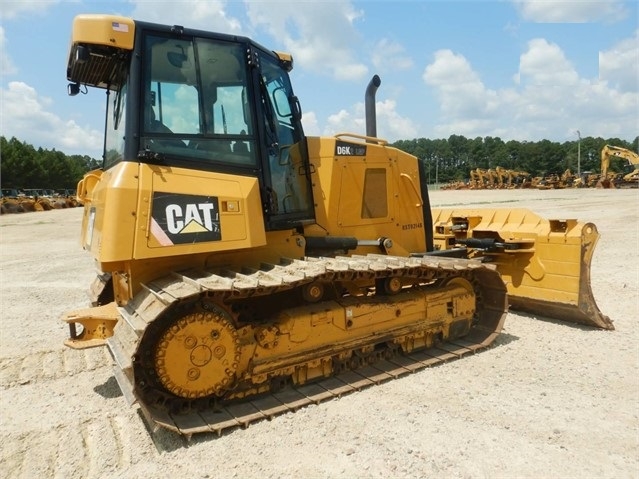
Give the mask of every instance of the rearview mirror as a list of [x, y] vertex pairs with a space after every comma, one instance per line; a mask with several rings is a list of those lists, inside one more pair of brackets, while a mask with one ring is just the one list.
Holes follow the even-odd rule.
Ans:
[[68, 94], [69, 96], [73, 96], [77, 95], [80, 91], [80, 84], [78, 83], [69, 83], [67, 88]]

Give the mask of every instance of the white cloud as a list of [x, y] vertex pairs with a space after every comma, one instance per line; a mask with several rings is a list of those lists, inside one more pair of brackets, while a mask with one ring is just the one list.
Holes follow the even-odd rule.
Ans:
[[486, 89], [479, 76], [472, 68], [466, 58], [449, 50], [440, 50], [435, 53], [435, 61], [426, 67], [423, 76], [424, 81], [438, 91], [442, 109], [448, 115], [463, 116], [471, 116], [488, 113], [492, 108], [491, 101], [496, 94]]
[[103, 132], [79, 125], [73, 120], [65, 120], [51, 112], [53, 105], [50, 99], [38, 95], [35, 89], [22, 82], [10, 82], [7, 89], [1, 89], [0, 115], [2, 135], [8, 138], [15, 137], [36, 147], [55, 148], [67, 154], [87, 154], [98, 159], [101, 154], [103, 138]]
[[576, 23], [599, 22], [616, 22], [628, 16], [622, 0], [564, 0], [560, 1], [536, 0], [515, 0], [514, 2], [521, 17], [527, 21], [542, 23]]
[[411, 119], [400, 115], [396, 110], [396, 101], [388, 99], [376, 102], [377, 115], [377, 128], [378, 136], [393, 142], [399, 139], [415, 138], [418, 134], [418, 129]]
[[284, 2], [262, 1], [246, 3], [249, 18], [254, 28], [263, 28], [287, 50], [292, 53], [296, 63], [309, 70], [321, 74], [327, 74], [338, 80], [350, 80], [359, 81], [367, 75], [368, 67], [359, 61], [353, 47], [361, 41], [354, 26], [355, 21], [363, 14], [355, 9], [348, 1], [315, 2]]
[[579, 79], [578, 75], [574, 68], [566, 58], [563, 52], [558, 45], [550, 43], [544, 39], [534, 39], [528, 42], [528, 51], [523, 54], [520, 58], [519, 81], [523, 84], [530, 83], [538, 85], [571, 85], [576, 83]]
[[5, 20], [9, 20], [14, 19], [23, 15], [31, 15], [35, 14], [39, 15], [43, 15], [49, 7], [59, 3], [60, 0], [21, 0], [17, 1], [2, 1], [2, 9], [0, 9], [0, 19]]
[[[349, 2], [343, 0], [327, 2], [291, 2], [273, 1], [245, 2], [249, 24], [227, 14], [228, 0], [182, 0], [178, 2], [150, 2], [146, 0], [131, 0], [135, 7], [131, 16], [137, 19], [166, 24], [169, 17], [172, 23], [209, 31], [256, 36], [251, 29], [262, 28], [272, 36], [286, 50], [293, 54], [295, 63], [313, 71], [329, 75], [340, 80], [360, 80], [369, 73], [366, 65], [356, 60], [357, 56], [350, 47], [359, 40], [353, 24], [363, 14], [353, 8]], [[275, 49], [275, 45], [267, 45]]]
[[449, 49], [435, 51], [435, 61], [426, 67], [423, 78], [426, 82], [445, 90], [452, 83], [457, 83], [462, 82], [467, 85], [472, 85], [481, 84], [479, 77], [473, 70], [470, 64], [463, 55], [457, 55]]
[[167, 23], [179, 25], [190, 28], [197, 28], [209, 31], [216, 31], [222, 33], [239, 34], [243, 32], [242, 24], [239, 19], [229, 16], [226, 11], [227, 1], [223, 0], [183, 0], [171, 2], [151, 2], [147, 0], [130, 0], [134, 7], [130, 16], [138, 20], [164, 24]]
[[413, 62], [410, 56], [406, 55], [403, 46], [396, 42], [383, 38], [377, 43], [372, 52], [372, 63], [379, 72], [387, 71], [407, 70], [413, 66]]
[[338, 112], [329, 116], [327, 119], [327, 124], [324, 130], [324, 135], [333, 135], [342, 132], [351, 132], [361, 134], [365, 134], [365, 129], [361, 128], [364, 123], [363, 114], [359, 119], [345, 109], [343, 109]]
[[639, 92], [639, 30], [636, 30], [633, 36], [619, 42], [610, 49], [599, 53], [599, 77], [601, 81], [605, 81], [624, 92]]
[[304, 112], [302, 121], [305, 135], [310, 136], [320, 136], [320, 130], [317, 118], [316, 112]]
[[[418, 132], [417, 126], [408, 118], [401, 116], [396, 110], [396, 101], [387, 99], [383, 101], [376, 101], [377, 137], [393, 142], [399, 139], [413, 138], [417, 136]], [[327, 122], [322, 134], [329, 136], [339, 133], [347, 132], [362, 135], [366, 135], [365, 104], [360, 102], [354, 105], [349, 109], [343, 109], [336, 113], [328, 117]]]
[[[455, 133], [469, 137], [484, 136], [495, 136], [520, 140], [538, 140], [546, 138], [569, 137], [579, 128], [584, 136], [619, 137], [631, 140], [637, 135], [637, 114], [639, 110], [639, 93], [636, 87], [625, 91], [610, 86], [607, 82], [581, 78], [559, 47], [542, 39], [536, 39], [529, 42], [526, 51], [521, 54], [519, 70], [512, 87], [495, 90], [487, 88], [465, 57], [448, 50], [437, 51], [433, 62], [426, 67], [423, 76], [424, 82], [434, 89], [440, 108], [440, 122], [435, 128], [436, 135], [444, 138]], [[610, 58], [619, 59], [611, 54], [606, 62], [613, 72], [615, 63]]]
[[4, 29], [0, 24], [0, 68], [3, 76], [13, 75], [18, 71], [10, 57], [7, 52], [7, 45], [5, 33]]

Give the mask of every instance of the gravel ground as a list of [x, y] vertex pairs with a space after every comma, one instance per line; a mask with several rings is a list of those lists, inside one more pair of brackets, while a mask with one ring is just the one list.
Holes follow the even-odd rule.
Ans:
[[616, 331], [601, 331], [509, 312], [503, 333], [490, 349], [359, 392], [222, 435], [198, 435], [188, 441], [165, 430], [151, 436], [135, 407], [128, 407], [113, 377], [110, 358], [105, 347], [73, 352], [62, 345], [69, 331], [58, 319], [67, 310], [87, 306], [86, 290], [94, 275], [92, 260], [79, 246], [81, 208], [0, 216], [1, 317], [0, 340], [0, 477], [121, 478], [233, 477], [246, 478], [562, 477], [639, 478], [639, 192], [635, 190], [527, 190], [523, 191], [433, 191], [430, 199], [435, 206], [527, 207], [549, 218], [575, 218], [596, 223], [601, 235], [592, 264], [592, 290], [601, 310], [613, 319]]

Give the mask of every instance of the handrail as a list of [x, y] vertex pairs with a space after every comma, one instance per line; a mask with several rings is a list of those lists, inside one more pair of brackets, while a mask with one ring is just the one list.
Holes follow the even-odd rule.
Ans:
[[90, 202], [89, 197], [93, 189], [103, 174], [103, 170], [98, 169], [87, 172], [82, 179], [78, 182], [76, 190], [76, 199], [82, 203]]
[[388, 145], [388, 141], [387, 140], [369, 136], [352, 133], [345, 132], [341, 132], [334, 135], [336, 138], [340, 138], [344, 136], [365, 140], [367, 142], [374, 142], [379, 144], [383, 146]]

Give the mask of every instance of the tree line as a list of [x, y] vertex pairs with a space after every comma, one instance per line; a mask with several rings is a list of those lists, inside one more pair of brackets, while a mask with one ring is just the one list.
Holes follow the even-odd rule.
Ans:
[[58, 189], [75, 189], [78, 182], [86, 172], [101, 166], [101, 162], [86, 155], [67, 155], [61, 151], [38, 148], [14, 138], [7, 140], [3, 135], [0, 139], [0, 176], [2, 188], [20, 189], [27, 188]]
[[[534, 142], [512, 140], [505, 142], [498, 137], [479, 137], [471, 139], [458, 135], [452, 135], [447, 139], [437, 139], [433, 140], [424, 138], [397, 141], [392, 145], [413, 155], [426, 163], [430, 183], [443, 183], [455, 181], [465, 181], [469, 179], [469, 172], [477, 168], [486, 169], [493, 169], [498, 166], [507, 169], [527, 172], [533, 177], [546, 177], [554, 174], [559, 175], [570, 169], [573, 174], [589, 172], [600, 173], [601, 159], [600, 154], [603, 147], [607, 144], [621, 147], [637, 152], [639, 148], [639, 135], [631, 143], [614, 137], [608, 139], [588, 137], [562, 143], [545, 140]], [[632, 170], [626, 160], [614, 158], [610, 163], [609, 171], [620, 172], [628, 172]]]
[[[479, 137], [472, 139], [459, 135], [452, 135], [447, 139], [425, 139], [399, 140], [392, 145], [413, 155], [426, 163], [430, 183], [468, 180], [470, 170], [500, 167], [507, 169], [527, 172], [534, 177], [541, 176], [560, 175], [569, 168], [575, 175], [578, 171], [600, 173], [600, 152], [607, 143], [637, 152], [639, 148], [639, 135], [632, 143], [614, 137], [608, 139], [587, 137], [580, 140], [561, 143], [544, 140], [533, 142], [511, 140], [506, 142], [497, 137]], [[85, 155], [67, 155], [60, 151], [36, 148], [13, 137], [8, 141], [3, 135], [0, 139], [0, 176], [2, 188], [31, 188], [74, 189], [79, 181], [86, 172], [100, 167], [102, 162]], [[609, 171], [622, 172], [628, 171], [627, 161], [621, 159], [612, 159]]]

